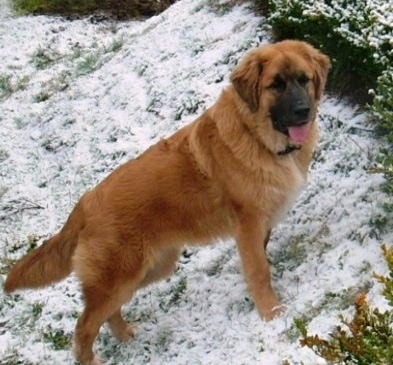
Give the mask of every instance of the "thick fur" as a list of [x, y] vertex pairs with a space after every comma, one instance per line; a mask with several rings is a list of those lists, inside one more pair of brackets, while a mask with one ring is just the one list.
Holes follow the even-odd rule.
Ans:
[[[285, 41], [271, 45], [263, 46], [248, 53], [231, 74], [232, 84], [224, 90], [217, 102], [200, 117], [168, 138], [162, 140], [135, 159], [119, 167], [96, 187], [84, 195], [74, 209], [62, 230], [46, 243], [18, 262], [9, 274], [5, 286], [7, 293], [22, 288], [37, 288], [59, 281], [74, 270], [80, 279], [85, 297], [85, 308], [76, 326], [75, 349], [77, 359], [83, 364], [101, 364], [99, 358], [93, 354], [93, 343], [102, 324], [107, 320], [115, 336], [124, 342], [132, 336], [132, 327], [123, 320], [120, 309], [123, 303], [129, 300], [137, 289], [169, 275], [173, 272], [184, 244], [208, 244], [219, 238], [232, 236], [236, 238], [247, 283], [261, 316], [270, 319], [281, 312], [280, 303], [271, 285], [269, 267], [265, 252], [271, 229], [290, 207], [304, 183], [317, 141], [318, 129], [314, 118], [331, 63], [327, 57], [306, 43], [297, 41]], [[270, 85], [276, 77], [291, 77], [299, 72], [306, 74], [310, 79], [304, 87], [312, 103], [310, 119], [311, 129], [300, 149], [284, 155], [278, 154], [293, 142], [288, 135], [274, 128], [269, 111], [279, 96], [279, 91]]]

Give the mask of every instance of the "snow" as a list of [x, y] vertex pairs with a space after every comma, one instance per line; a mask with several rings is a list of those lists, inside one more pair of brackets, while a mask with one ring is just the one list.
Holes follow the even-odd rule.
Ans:
[[[6, 278], [6, 261], [22, 257], [31, 242], [49, 237], [59, 228], [82, 193], [92, 187], [118, 165], [136, 156], [160, 138], [168, 135], [197, 116], [216, 100], [221, 91], [228, 83], [231, 69], [247, 50], [270, 41], [262, 20], [252, 13], [247, 3], [219, 12], [211, 9], [207, 0], [181, 0], [160, 15], [147, 20], [115, 23], [110, 21], [95, 22], [90, 19], [68, 21], [54, 17], [17, 17], [10, 11], [6, 0], [0, 0], [0, 80], [9, 80], [7, 95], [0, 91], [0, 283]], [[385, 307], [379, 286], [372, 278], [372, 272], [388, 272], [379, 247], [384, 240], [390, 244], [393, 236], [384, 230], [382, 175], [370, 172], [380, 147], [366, 113], [340, 99], [330, 96], [324, 100], [320, 110], [321, 142], [311, 170], [308, 184], [285, 219], [274, 231], [268, 250], [272, 265], [273, 283], [287, 308], [283, 316], [268, 323], [260, 319], [245, 285], [234, 240], [203, 248], [188, 247], [175, 275], [140, 292], [124, 309], [126, 318], [138, 324], [135, 340], [119, 345], [105, 326], [102, 330], [95, 348], [111, 364], [215, 364], [281, 364], [285, 358], [296, 364], [324, 364], [311, 350], [300, 347], [293, 320], [296, 316], [307, 319], [311, 333], [327, 334], [339, 320], [339, 312], [350, 316], [356, 294], [366, 290], [373, 305]], [[62, 330], [69, 339], [83, 304], [76, 278], [72, 277], [44, 290], [22, 292], [12, 298], [0, 292], [0, 364], [73, 364], [70, 348], [57, 350], [45, 334]]]

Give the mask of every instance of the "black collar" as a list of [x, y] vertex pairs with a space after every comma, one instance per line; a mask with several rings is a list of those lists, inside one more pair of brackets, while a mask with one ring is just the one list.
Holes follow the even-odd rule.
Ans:
[[277, 152], [277, 155], [280, 156], [288, 155], [289, 154], [296, 150], [300, 150], [301, 149], [301, 145], [296, 145], [289, 143], [284, 150]]

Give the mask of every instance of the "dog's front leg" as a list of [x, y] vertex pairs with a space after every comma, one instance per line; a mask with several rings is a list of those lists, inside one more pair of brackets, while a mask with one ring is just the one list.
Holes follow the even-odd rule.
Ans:
[[276, 295], [271, 285], [271, 278], [269, 266], [266, 256], [265, 250], [266, 242], [270, 233], [270, 229], [264, 225], [262, 220], [259, 214], [243, 214], [239, 219], [237, 235], [237, 242], [242, 261], [244, 274], [250, 291], [261, 316], [268, 320], [270, 320], [281, 313], [283, 308]]

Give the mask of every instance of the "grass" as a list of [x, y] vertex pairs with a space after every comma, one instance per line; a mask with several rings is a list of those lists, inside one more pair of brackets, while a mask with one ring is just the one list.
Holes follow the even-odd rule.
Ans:
[[13, 347], [8, 349], [3, 353], [3, 357], [4, 358], [0, 359], [0, 365], [38, 365], [24, 360], [23, 361], [22, 357], [17, 348]]
[[0, 99], [9, 96], [13, 91], [13, 86], [11, 80], [12, 79], [11, 75], [7, 75], [3, 74], [4, 75], [0, 75]]
[[91, 54], [86, 54], [77, 64], [76, 68], [76, 72], [75, 70], [77, 76], [81, 76], [86, 75], [92, 72], [97, 69], [100, 65], [100, 56], [97, 54], [89, 53]]
[[169, 291], [163, 295], [159, 305], [161, 309], [167, 312], [171, 307], [178, 306], [184, 298], [185, 294], [187, 290], [187, 280], [185, 276], [181, 276], [177, 282], [173, 285]]
[[87, 16], [93, 13], [104, 12], [107, 16], [124, 19], [157, 15], [163, 11], [169, 6], [175, 2], [175, 0], [88, 0], [84, 1], [76, 0], [13, 0], [13, 6], [16, 11], [22, 14], [43, 14], [52, 15], [75, 16]]
[[25, 76], [23, 76], [19, 77], [13, 74], [0, 74], [0, 100], [5, 99], [14, 93], [21, 90], [24, 90], [27, 86], [29, 82], [29, 77]]
[[83, 2], [76, 0], [14, 0], [13, 3], [14, 8], [23, 14], [69, 14], [76, 13], [85, 14], [89, 12], [97, 10], [98, 8], [95, 1], [91, 0], [83, 1]]
[[58, 60], [60, 56], [49, 49], [45, 49], [41, 47], [39, 47], [34, 53], [32, 56], [32, 62], [38, 70], [43, 70], [47, 68], [53, 64]]

